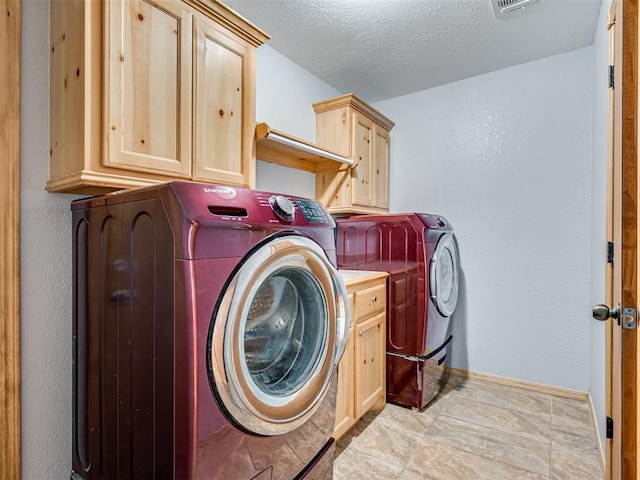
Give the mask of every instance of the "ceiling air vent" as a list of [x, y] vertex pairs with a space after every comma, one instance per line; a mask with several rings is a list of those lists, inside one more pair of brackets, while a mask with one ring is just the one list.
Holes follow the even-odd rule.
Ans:
[[508, 14], [538, 2], [538, 0], [490, 0], [493, 8], [494, 14], [497, 18], [502, 17]]

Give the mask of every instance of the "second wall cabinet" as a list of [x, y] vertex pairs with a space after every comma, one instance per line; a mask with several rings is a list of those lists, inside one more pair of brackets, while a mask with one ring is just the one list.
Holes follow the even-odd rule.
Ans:
[[389, 209], [389, 168], [390, 148], [389, 133], [395, 124], [379, 112], [353, 94], [348, 94], [339, 97], [314, 104], [313, 107], [316, 114], [316, 143], [352, 159], [354, 164], [351, 168], [337, 168], [330, 165], [316, 171], [316, 197], [325, 204], [331, 214], [364, 213], [386, 213]]
[[255, 155], [253, 144], [255, 117], [255, 49], [270, 37], [218, 2], [207, 0], [142, 0], [74, 1], [51, 0], [51, 166], [47, 190], [89, 193], [146, 185], [181, 178], [252, 187], [255, 183]]

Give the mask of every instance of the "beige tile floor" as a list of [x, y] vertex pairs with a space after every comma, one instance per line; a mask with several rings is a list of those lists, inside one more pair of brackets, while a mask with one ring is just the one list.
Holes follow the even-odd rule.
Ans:
[[443, 393], [423, 411], [419, 412], [389, 404], [380, 412], [369, 412], [338, 441], [334, 469], [334, 480], [366, 479], [403, 480], [516, 480], [521, 479], [544, 480], [602, 480], [602, 474], [594, 431], [587, 402], [452, 375]]

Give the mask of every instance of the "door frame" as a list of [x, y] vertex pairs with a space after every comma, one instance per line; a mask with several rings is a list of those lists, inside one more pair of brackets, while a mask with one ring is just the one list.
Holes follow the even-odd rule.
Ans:
[[[617, 98], [613, 89], [609, 88], [608, 96], [607, 139], [607, 199], [606, 222], [606, 240], [615, 244], [613, 220], [614, 216], [614, 198], [615, 194], [614, 171], [614, 131], [615, 111], [619, 107], [616, 103]], [[614, 323], [610, 319], [605, 327], [605, 414], [609, 419], [620, 415], [613, 412], [613, 372], [614, 366], [613, 347]], [[611, 480], [614, 470], [619, 474], [620, 464], [613, 465], [614, 451], [617, 451], [616, 458], [620, 458], [620, 437], [619, 432], [613, 439], [605, 438], [603, 457], [604, 461], [603, 468], [606, 480]], [[615, 58], [616, 46], [616, 22], [617, 0], [612, 0], [609, 11], [608, 20], [608, 60], [610, 66], [618, 63]], [[614, 264], [607, 261], [605, 268], [605, 305], [613, 306], [613, 300]]]
[[[612, 0], [608, 26], [616, 25], [613, 43], [614, 76], [613, 111], [609, 119], [612, 144], [612, 163], [610, 167], [612, 175], [609, 185], [610, 208], [612, 213], [608, 221], [608, 240], [615, 239], [613, 267], [607, 266], [607, 299], [612, 309], [619, 301], [622, 307], [638, 307], [639, 285], [637, 281], [638, 265], [637, 245], [639, 240], [638, 211], [638, 10], [638, 0]], [[607, 441], [606, 467], [606, 478], [610, 480], [625, 479], [636, 479], [640, 470], [638, 466], [638, 400], [637, 396], [638, 374], [638, 339], [637, 330], [624, 329], [610, 319], [606, 337], [606, 363], [607, 415], [614, 419], [613, 439]]]
[[0, 400], [0, 479], [20, 478], [20, 326], [19, 303], [20, 299], [19, 276], [19, 181], [20, 159], [20, 64], [21, 0], [0, 0], [0, 61], [3, 67], [0, 72], [0, 143], [3, 147], [3, 171], [0, 177], [0, 210], [2, 214], [0, 222], [0, 273], [2, 280], [0, 292]]
[[[638, 101], [638, 9], [637, 0], [624, 0], [616, 3], [623, 8], [616, 18], [622, 18], [621, 47], [621, 66], [615, 74], [620, 78], [621, 91], [620, 130], [621, 174], [621, 217], [622, 243], [621, 247], [622, 277], [622, 305], [637, 308], [638, 302], [637, 262], [638, 226], [638, 181], [637, 177], [638, 161], [638, 117], [637, 113]], [[621, 478], [637, 478], [638, 472], [637, 438], [638, 434], [637, 421], [637, 330], [621, 329], [621, 417], [613, 420], [620, 424], [621, 442]]]

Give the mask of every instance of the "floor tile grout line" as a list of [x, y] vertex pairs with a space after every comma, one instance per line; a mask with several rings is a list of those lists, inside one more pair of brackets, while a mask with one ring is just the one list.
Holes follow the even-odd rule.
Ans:
[[519, 432], [512, 431], [506, 432], [503, 430], [501, 430], [468, 420], [462, 419], [443, 413], [444, 416], [448, 418], [466, 423], [491, 430], [497, 432], [502, 433], [506, 433], [520, 437], [527, 440], [538, 441], [543, 444], [546, 439], [548, 439], [544, 436], [536, 437], [525, 435]]
[[[442, 408], [438, 413], [432, 425], [442, 416], [481, 427], [498, 432], [500, 431], [491, 427], [466, 420], [461, 419], [447, 415], [446, 408]], [[549, 414], [539, 414], [542, 415], [548, 415], [549, 426], [550, 428], [549, 433], [549, 437], [547, 438], [549, 450], [550, 451], [551, 445], [550, 446], [551, 438], [551, 399], [549, 398], [544, 399], [549, 402]], [[538, 473], [527, 468], [509, 463], [492, 457], [491, 460], [536, 474]], [[475, 452], [456, 447], [450, 447], [485, 459], [490, 458], [479, 454]], [[517, 412], [519, 411], [512, 409], [496, 405], [490, 404], [478, 400], [477, 402], [498, 407], [511, 412]], [[523, 439], [537, 441], [536, 439], [516, 433], [513, 433]], [[550, 472], [551, 469], [550, 461], [551, 462], [550, 452], [549, 453], [548, 463]], [[537, 437], [540, 438], [540, 443], [544, 443], [545, 438], [541, 437]], [[452, 401], [450, 396], [446, 400]], [[529, 413], [527, 412], [519, 412], [520, 413]]]
[[[400, 472], [398, 475], [399, 477], [406, 467], [406, 462], [405, 464], [401, 466], [395, 463], [390, 462], [385, 460], [383, 460], [383, 462], [393, 467], [399, 468]], [[372, 459], [378, 461], [376, 460], [381, 460], [375, 454], [367, 452], [359, 451], [358, 453], [366, 458]]]
[[[479, 390], [496, 390], [507, 391], [513, 394], [517, 394], [520, 396], [542, 399], [549, 399], [550, 397], [565, 398], [559, 395], [537, 391], [528, 388], [524, 388], [516, 386], [509, 386], [499, 383], [488, 381], [483, 381], [473, 380], [472, 382], [468, 381], [457, 385], [463, 388], [472, 388], [474, 383], [480, 386]], [[567, 400], [575, 400], [573, 399], [567, 398]], [[470, 386], [466, 387], [468, 383]]]
[[[476, 452], [464, 449], [459, 447], [447, 445], [448, 449], [459, 451], [472, 456], [504, 465], [513, 468], [517, 469], [537, 475], [542, 475], [535, 471], [520, 465], [515, 465], [511, 463], [506, 462], [500, 459], [483, 455]], [[412, 459], [417, 451], [417, 448], [412, 455], [411, 457]], [[405, 467], [406, 470], [411, 462], [408, 462]], [[438, 443], [437, 439], [431, 439], [436, 443]], [[416, 472], [410, 469], [408, 470]]]
[[[475, 451], [465, 447], [461, 445], [459, 446], [453, 446], [442, 442], [442, 444], [450, 448], [464, 452], [468, 454], [472, 455], [486, 459], [506, 465], [532, 473], [538, 475], [544, 475], [536, 471], [526, 467], [521, 464], [511, 463], [502, 459], [490, 456], [483, 455]], [[440, 443], [437, 438], [431, 437], [431, 440], [437, 443]], [[543, 444], [546, 442], [538, 442]]]
[[502, 409], [521, 414], [531, 415], [538, 416], [550, 416], [550, 413], [538, 412], [532, 412], [517, 408], [507, 407], [503, 405], [499, 405], [492, 403], [480, 400], [476, 400], [469, 398], [469, 399], [481, 404], [491, 406], [497, 408], [502, 408]]
[[[482, 399], [474, 399], [472, 395], [467, 397], [465, 393], [462, 398], [467, 398], [484, 404], [507, 409], [518, 412], [522, 413], [538, 415], [551, 415], [551, 410], [547, 413], [543, 412], [532, 412], [529, 410], [520, 409], [511, 407], [505, 407], [504, 405], [495, 403], [493, 402], [485, 401]], [[546, 399], [549, 401], [552, 399]]]

